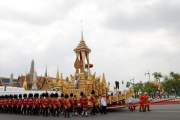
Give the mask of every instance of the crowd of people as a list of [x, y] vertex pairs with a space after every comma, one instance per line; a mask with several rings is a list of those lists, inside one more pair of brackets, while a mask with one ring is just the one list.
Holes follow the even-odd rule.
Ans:
[[[47, 92], [40, 95], [38, 93], [32, 94], [26, 94], [20, 95], [22, 94], [16, 95], [8, 95], [0, 96], [0, 113], [11, 114], [16, 114], [31, 115], [35, 115], [40, 116], [38, 115], [47, 116], [55, 116], [59, 117], [61, 113], [64, 117], [67, 117], [80, 115], [88, 117], [88, 112], [87, 114], [88, 108], [88, 101], [92, 103], [92, 108], [90, 113], [91, 115], [95, 115], [95, 111], [96, 105], [95, 107], [96, 102], [95, 97], [95, 92], [96, 91], [92, 90], [90, 99], [87, 98], [86, 93], [85, 95], [82, 91], [80, 94], [81, 96], [78, 101], [77, 96], [72, 93], [70, 94], [70, 98], [68, 94], [63, 95], [65, 94], [62, 93], [60, 97], [58, 94], [59, 93], [52, 94], [54, 93], [48, 94]], [[107, 113], [105, 111], [106, 108], [103, 107], [103, 113]], [[106, 106], [105, 102], [103, 102], [103, 105]], [[79, 104], [80, 106], [77, 105]]]

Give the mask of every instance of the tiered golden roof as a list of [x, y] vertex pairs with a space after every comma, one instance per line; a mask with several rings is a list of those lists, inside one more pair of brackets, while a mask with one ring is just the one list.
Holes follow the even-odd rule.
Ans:
[[75, 51], [84, 49], [90, 51], [92, 50], [86, 45], [86, 44], [83, 37], [83, 35], [82, 33], [80, 43], [78, 45], [74, 50]]

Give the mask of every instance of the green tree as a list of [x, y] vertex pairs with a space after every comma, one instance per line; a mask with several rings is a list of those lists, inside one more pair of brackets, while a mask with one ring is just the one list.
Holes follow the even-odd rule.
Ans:
[[163, 77], [161, 72], [155, 72], [152, 74], [154, 77], [155, 78], [160, 81], [159, 82], [161, 81], [159, 80]]

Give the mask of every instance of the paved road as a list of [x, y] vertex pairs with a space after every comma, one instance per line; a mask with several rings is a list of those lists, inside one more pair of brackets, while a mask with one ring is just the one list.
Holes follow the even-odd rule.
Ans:
[[137, 110], [133, 111], [133, 112], [128, 110], [127, 108], [123, 108], [114, 110], [108, 111], [107, 115], [104, 115], [98, 114], [95, 116], [84, 117], [80, 116], [73, 116], [70, 118], [65, 118], [61, 116], [59, 117], [55, 117], [49, 116], [51, 117], [34, 116], [18, 115], [0, 114], [0, 120], [54, 120], [65, 119], [82, 120], [87, 119], [87, 120], [91, 119], [96, 120], [179, 120], [180, 118], [180, 105], [153, 105], [151, 106], [150, 106], [152, 111], [148, 112], [140, 112]]

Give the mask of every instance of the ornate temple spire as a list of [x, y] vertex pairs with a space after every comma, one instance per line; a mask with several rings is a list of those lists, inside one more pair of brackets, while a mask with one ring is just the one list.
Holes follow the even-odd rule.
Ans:
[[46, 63], [46, 68], [45, 73], [45, 77], [47, 77], [47, 61]]
[[59, 79], [59, 67], [57, 67], [57, 69], [56, 80], [58, 83]]
[[82, 20], [81, 21], [81, 41], [84, 41], [83, 35], [83, 31]]
[[23, 85], [23, 87], [26, 91], [27, 89], [27, 83], [26, 76], [25, 74], [25, 79]]
[[102, 82], [105, 86], [107, 83], [106, 84], [105, 74], [103, 72]]

